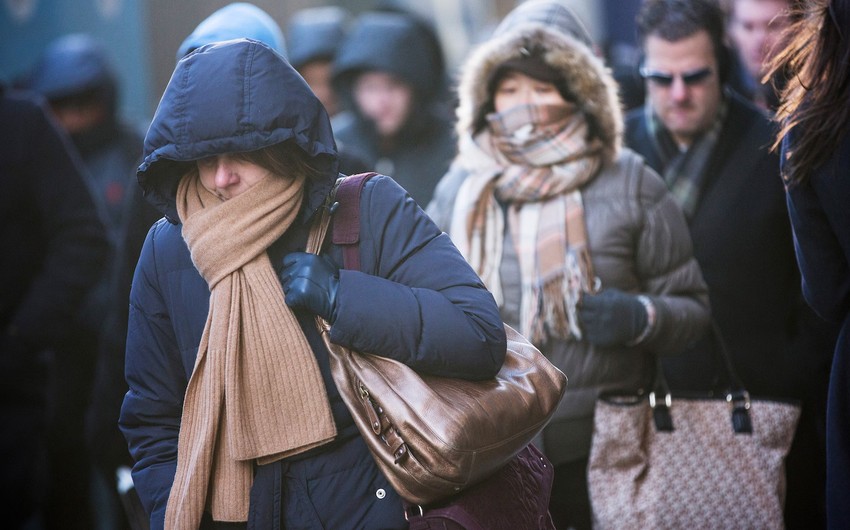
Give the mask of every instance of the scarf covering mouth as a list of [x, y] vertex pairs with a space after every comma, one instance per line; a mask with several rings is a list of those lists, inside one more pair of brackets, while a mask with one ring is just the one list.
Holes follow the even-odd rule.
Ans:
[[167, 504], [165, 529], [199, 528], [203, 510], [208, 509], [215, 521], [247, 521], [254, 462], [265, 464], [300, 453], [331, 441], [337, 433], [318, 363], [291, 309], [285, 303], [282, 287], [265, 250], [285, 232], [297, 217], [304, 195], [304, 177], [288, 178], [269, 175], [235, 198], [223, 201], [202, 186], [196, 173], [181, 178], [177, 192], [177, 210], [183, 222], [182, 235], [189, 248], [194, 265], [211, 288], [209, 310], [192, 375], [186, 390], [178, 442], [177, 470]]
[[461, 144], [461, 158], [469, 156], [472, 171], [460, 188], [456, 199], [450, 228], [452, 239], [491, 291], [499, 304], [503, 305], [500, 269], [506, 220], [511, 228], [510, 235], [518, 256], [521, 275], [520, 331], [536, 344], [545, 344], [550, 336], [565, 339], [582, 337], [576, 310], [582, 292], [594, 292], [595, 283], [580, 188], [596, 175], [601, 165], [602, 144], [598, 139], [588, 140], [588, 127], [584, 116], [572, 103], [553, 105], [524, 105], [488, 115], [488, 127], [471, 141]]

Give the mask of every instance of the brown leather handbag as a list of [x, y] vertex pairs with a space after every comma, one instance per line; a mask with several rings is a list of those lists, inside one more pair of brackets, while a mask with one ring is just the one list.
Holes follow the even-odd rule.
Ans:
[[[317, 322], [330, 355], [332, 373], [339, 391], [379, 467], [399, 494], [410, 503], [421, 505], [429, 504], [465, 490], [498, 471], [528, 445], [549, 421], [565, 391], [567, 378], [524, 337], [506, 325], [508, 344], [505, 362], [495, 378], [487, 381], [474, 381], [423, 375], [394, 360], [346, 348], [329, 341], [329, 323], [317, 316]], [[343, 225], [350, 233], [359, 211], [359, 184], [354, 193], [338, 193], [335, 225]], [[327, 208], [323, 208], [322, 218], [310, 235], [307, 252], [318, 252], [329, 223]]]

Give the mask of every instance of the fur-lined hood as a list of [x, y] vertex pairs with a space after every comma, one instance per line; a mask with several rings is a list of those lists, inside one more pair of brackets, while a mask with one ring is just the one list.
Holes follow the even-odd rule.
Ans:
[[[495, 35], [475, 49], [470, 55], [464, 66], [458, 87], [457, 131], [460, 138], [476, 134], [475, 125], [482, 113], [492, 112], [492, 103], [488, 88], [488, 82], [496, 69], [507, 60], [520, 58], [533, 50], [544, 50], [542, 57], [546, 63], [562, 73], [567, 93], [575, 96], [577, 105], [585, 114], [591, 129], [602, 139], [604, 163], [608, 163], [617, 157], [621, 146], [623, 130], [623, 116], [616, 83], [609, 70], [585, 43], [585, 36], [581, 35], [577, 38], [563, 30], [561, 25], [551, 23], [545, 24], [529, 10], [528, 17], [512, 16], [512, 24], [508, 27], [500, 26]], [[551, 2], [536, 2], [545, 8], [564, 7]]]

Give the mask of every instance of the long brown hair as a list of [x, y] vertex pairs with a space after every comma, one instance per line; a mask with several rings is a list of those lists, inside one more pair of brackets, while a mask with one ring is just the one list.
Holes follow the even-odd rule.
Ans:
[[815, 168], [823, 164], [837, 148], [850, 123], [850, 0], [809, 0], [802, 15], [789, 29], [789, 40], [786, 46], [771, 62], [766, 78], [783, 70], [788, 82], [779, 94], [781, 103], [774, 118], [781, 124], [773, 148], [778, 149], [786, 135], [794, 128], [794, 144], [788, 147], [785, 154], [783, 177], [788, 184], [804, 182]]

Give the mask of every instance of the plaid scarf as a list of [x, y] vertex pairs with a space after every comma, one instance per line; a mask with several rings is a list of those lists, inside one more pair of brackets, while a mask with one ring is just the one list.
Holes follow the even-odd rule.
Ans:
[[726, 113], [726, 103], [721, 103], [717, 116], [710, 128], [699, 137], [685, 150], [681, 150], [649, 104], [645, 106], [646, 120], [653, 144], [661, 159], [663, 167], [662, 175], [675, 201], [679, 204], [688, 220], [692, 218], [696, 210], [705, 183], [707, 162], [717, 142]]
[[521, 274], [520, 331], [536, 344], [545, 343], [550, 335], [564, 339], [571, 337], [582, 338], [575, 310], [582, 291], [592, 291], [593, 275], [580, 188], [595, 176], [601, 164], [601, 145], [598, 140], [587, 142], [588, 130], [584, 116], [571, 104], [561, 105], [526, 105], [488, 116], [489, 128], [461, 146], [461, 156], [466, 157], [472, 170], [460, 188], [455, 202], [450, 230], [452, 239], [491, 291], [499, 304], [503, 305], [500, 272], [506, 213], [513, 244], [517, 252]]

